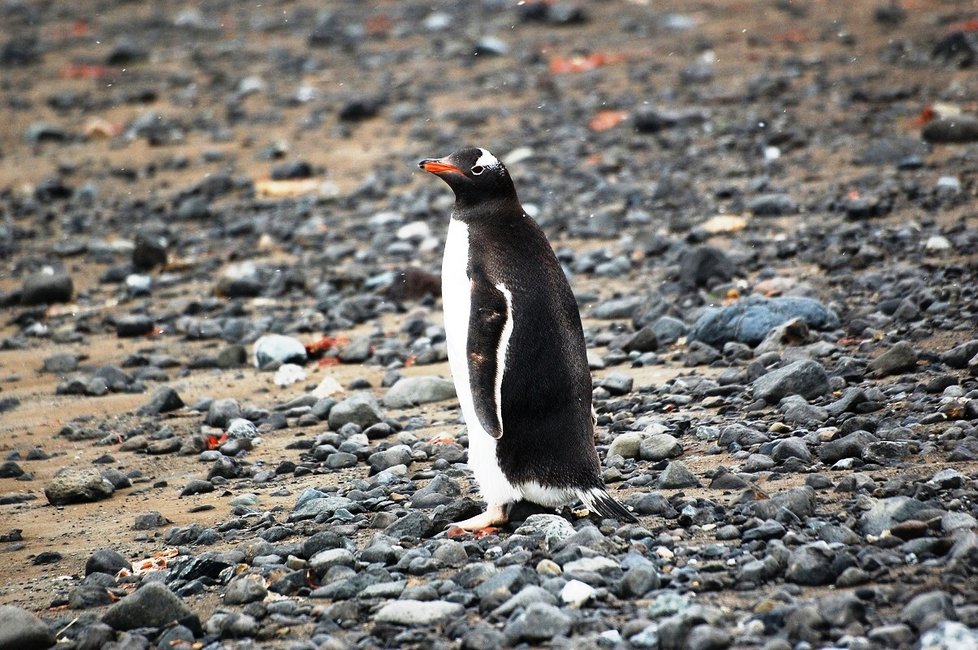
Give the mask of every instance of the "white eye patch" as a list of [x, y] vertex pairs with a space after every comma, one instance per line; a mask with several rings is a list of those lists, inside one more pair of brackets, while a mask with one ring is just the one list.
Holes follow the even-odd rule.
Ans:
[[480, 148], [481, 155], [476, 161], [473, 167], [481, 166], [482, 167], [488, 167], [497, 166], [501, 164], [497, 158], [487, 150]]

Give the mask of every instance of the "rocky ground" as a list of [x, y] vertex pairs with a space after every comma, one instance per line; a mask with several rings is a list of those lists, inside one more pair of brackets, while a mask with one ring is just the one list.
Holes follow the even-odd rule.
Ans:
[[[602, 647], [617, 648], [969, 648], [978, 646], [978, 182], [978, 13], [970, 0], [817, 2], [349, 2], [51, 3], [8, 0], [0, 6], [0, 306], [0, 648], [90, 648]], [[465, 436], [447, 369], [437, 275], [452, 193], [415, 163], [469, 144], [488, 147], [507, 162], [526, 207], [551, 237], [579, 299], [594, 373], [599, 449], [609, 490], [640, 517], [636, 525], [520, 507], [505, 530], [479, 537], [444, 529], [482, 507], [466, 470]]]

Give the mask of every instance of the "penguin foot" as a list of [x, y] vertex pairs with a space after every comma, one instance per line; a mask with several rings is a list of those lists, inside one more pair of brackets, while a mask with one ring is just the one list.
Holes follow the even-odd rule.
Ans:
[[489, 505], [485, 512], [465, 520], [452, 524], [449, 528], [458, 528], [469, 531], [477, 531], [488, 528], [502, 525], [508, 522], [508, 514], [504, 505]]

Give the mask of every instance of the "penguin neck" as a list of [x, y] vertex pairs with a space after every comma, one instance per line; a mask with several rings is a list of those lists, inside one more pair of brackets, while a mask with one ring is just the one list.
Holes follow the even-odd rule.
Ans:
[[452, 218], [467, 224], [475, 222], [483, 224], [501, 224], [521, 217], [525, 213], [518, 199], [515, 194], [510, 196], [501, 196], [490, 198], [482, 197], [476, 201], [467, 199], [458, 195], [452, 212]]

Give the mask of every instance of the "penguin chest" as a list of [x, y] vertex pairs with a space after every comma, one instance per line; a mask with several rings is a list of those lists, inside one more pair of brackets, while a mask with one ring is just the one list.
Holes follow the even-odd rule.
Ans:
[[472, 307], [472, 283], [468, 274], [469, 262], [469, 234], [467, 224], [452, 218], [448, 229], [442, 268], [442, 297], [449, 362], [459, 401], [469, 438], [468, 462], [487, 504], [504, 504], [519, 498], [520, 493], [504, 475], [499, 465], [497, 453], [497, 440], [486, 432], [477, 415], [468, 364], [467, 354], [470, 318]]

